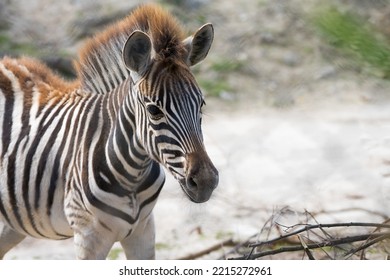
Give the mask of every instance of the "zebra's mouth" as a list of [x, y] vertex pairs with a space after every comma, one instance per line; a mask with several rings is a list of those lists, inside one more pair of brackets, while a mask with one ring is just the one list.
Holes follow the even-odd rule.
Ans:
[[172, 163], [169, 164], [165, 159], [164, 164], [180, 185], [187, 197], [194, 203], [203, 203], [209, 200], [212, 194], [213, 190], [217, 187], [219, 179], [218, 172], [209, 159], [204, 150], [203, 153], [190, 153], [186, 155], [184, 164], [178, 168], [178, 166], [172, 166]]
[[[174, 169], [172, 168], [168, 168], [168, 169], [176, 180], [178, 181], [183, 191], [190, 200], [192, 202], [197, 203], [201, 203], [207, 201], [207, 200], [208, 199], [199, 201], [199, 200], [195, 198], [197, 195], [197, 194], [191, 191], [187, 185], [187, 179]], [[166, 164], [166, 161], [163, 162]]]
[[184, 178], [178, 181], [183, 191], [192, 203], [203, 203], [209, 200], [209, 197], [207, 196], [200, 195], [200, 194], [191, 190], [187, 185], [187, 180]]
[[179, 183], [183, 191], [189, 199], [191, 202], [196, 203], [201, 203], [205, 201], [199, 201], [194, 198], [195, 196], [195, 194], [192, 194], [188, 189], [186, 185], [186, 180], [187, 179], [183, 178], [179, 180]]

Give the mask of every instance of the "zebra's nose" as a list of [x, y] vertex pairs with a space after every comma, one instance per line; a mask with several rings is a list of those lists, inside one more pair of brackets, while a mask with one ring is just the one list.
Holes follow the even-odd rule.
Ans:
[[211, 161], [206, 153], [202, 154], [190, 153], [192, 154], [187, 155], [187, 165], [188, 167], [186, 177], [186, 192], [189, 197], [193, 202], [200, 203], [208, 201], [212, 194], [213, 190], [217, 187], [219, 180], [219, 175], [217, 170]]

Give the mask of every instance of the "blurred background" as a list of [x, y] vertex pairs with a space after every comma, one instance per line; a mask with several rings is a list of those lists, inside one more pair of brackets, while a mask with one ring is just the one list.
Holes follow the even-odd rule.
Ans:
[[[214, 44], [206, 60], [192, 69], [206, 97], [204, 128], [206, 146], [212, 159], [220, 171], [220, 185], [211, 201], [203, 205], [192, 205], [185, 198], [176, 182], [168, 175], [167, 184], [155, 209], [157, 236], [157, 259], [198, 258], [212, 259], [239, 256], [246, 253], [245, 244], [280, 235], [286, 227], [305, 222], [385, 222], [390, 215], [390, 0], [237, 0], [231, 1], [213, 0], [161, 0], [156, 2], [172, 12], [186, 28], [190, 34], [206, 22], [213, 23], [215, 30]], [[56, 71], [68, 79], [75, 78], [72, 63], [85, 39], [125, 16], [138, 4], [154, 1], [117, 0], [65, 0], [61, 1], [41, 0], [0, 0], [0, 55], [16, 56], [25, 55], [40, 58]], [[5, 257], [12, 259], [60, 259], [75, 258], [71, 240], [62, 242], [27, 239]], [[390, 254], [390, 247], [385, 240], [369, 252], [365, 252], [363, 258], [384, 259]], [[116, 260], [124, 257], [119, 246], [115, 246], [108, 257]], [[299, 259], [308, 257], [301, 253], [267, 257]], [[332, 251], [331, 258], [347, 258], [338, 251]], [[340, 230], [334, 234], [350, 234]]]

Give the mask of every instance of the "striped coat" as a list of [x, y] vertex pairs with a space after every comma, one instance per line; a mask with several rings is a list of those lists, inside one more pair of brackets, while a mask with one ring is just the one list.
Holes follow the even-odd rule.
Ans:
[[77, 257], [81, 259], [105, 258], [114, 242], [120, 241], [127, 257], [141, 259], [154, 258], [154, 228], [152, 211], [165, 180], [163, 166], [175, 177], [190, 200], [197, 203], [207, 201], [218, 182], [218, 173], [205, 151], [201, 129], [201, 108], [204, 104], [203, 96], [189, 68], [205, 58], [212, 42], [213, 30], [210, 24], [204, 25], [192, 36], [185, 38], [179, 25], [171, 15], [154, 5], [146, 5], [138, 8], [126, 18], [89, 40], [81, 50], [76, 65], [78, 80], [71, 82], [64, 81], [41, 63], [30, 58], [13, 59], [4, 57], [0, 63], [0, 258], [27, 235], [39, 238], [62, 239], [74, 236]]

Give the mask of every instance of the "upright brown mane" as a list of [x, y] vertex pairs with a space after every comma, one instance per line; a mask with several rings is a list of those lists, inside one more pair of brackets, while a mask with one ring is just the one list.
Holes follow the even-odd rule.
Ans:
[[17, 59], [5, 57], [0, 60], [1, 64], [2, 63], [20, 79], [20, 80], [29, 81], [37, 85], [44, 85], [50, 86], [51, 89], [55, 89], [59, 93], [66, 93], [71, 92], [80, 87], [78, 80], [70, 82], [65, 80], [54, 72], [47, 66], [38, 60], [33, 58], [27, 57], [21, 57]]
[[121, 56], [122, 49], [127, 39], [133, 31], [140, 30], [148, 34], [151, 38], [155, 54], [155, 59], [162, 59], [179, 56], [184, 49], [182, 43], [184, 36], [184, 32], [175, 18], [170, 14], [158, 6], [151, 4], [147, 4], [138, 7], [128, 16], [90, 39], [86, 43], [81, 49], [79, 53], [79, 60], [75, 63], [79, 78], [84, 89], [102, 94], [116, 87], [128, 77], [129, 73], [124, 64]]
[[28, 69], [35, 79], [43, 82], [62, 92], [70, 92], [79, 87], [79, 82], [77, 81], [70, 82], [66, 81], [55, 73], [49, 68], [46, 65], [35, 59], [27, 57], [22, 57], [18, 59], [19, 63], [24, 66]]

